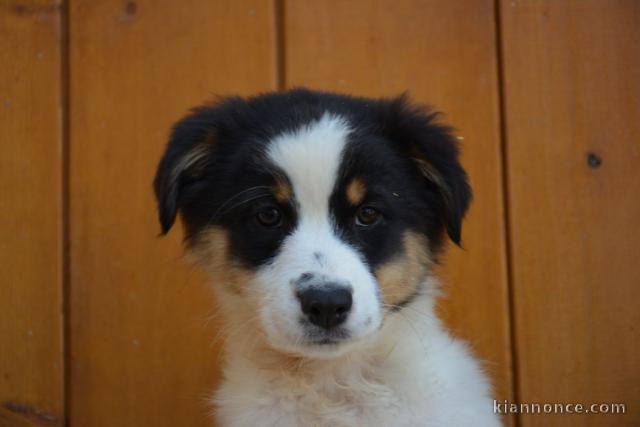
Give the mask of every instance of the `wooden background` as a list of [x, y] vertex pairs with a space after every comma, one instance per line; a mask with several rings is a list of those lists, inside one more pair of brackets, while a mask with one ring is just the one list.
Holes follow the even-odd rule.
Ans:
[[179, 231], [159, 240], [151, 181], [171, 124], [190, 107], [220, 94], [247, 94], [303, 86], [374, 96], [393, 95], [408, 89], [416, 100], [435, 105], [456, 126], [476, 196], [464, 229], [465, 251], [452, 247], [442, 272], [448, 296], [439, 309], [455, 333], [469, 340], [493, 378], [496, 399], [525, 402], [626, 403], [625, 415], [522, 415], [504, 418], [508, 424], [526, 426], [640, 426], [640, 261], [640, 55], [640, 2], [636, 0], [216, 0], [68, 0], [0, 0], [0, 419], [0, 426], [207, 426], [206, 396], [219, 380], [220, 324], [204, 274], [183, 259]]

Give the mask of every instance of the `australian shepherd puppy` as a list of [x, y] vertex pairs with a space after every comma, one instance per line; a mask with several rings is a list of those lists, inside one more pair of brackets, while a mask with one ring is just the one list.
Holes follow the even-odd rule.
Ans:
[[406, 97], [376, 100], [298, 89], [244, 99], [235, 97], [197, 108], [176, 124], [154, 180], [163, 233], [168, 232], [179, 213], [185, 228], [187, 249], [208, 270], [228, 325], [224, 382], [215, 395], [216, 416], [221, 426], [496, 426], [501, 424], [494, 413], [488, 380], [465, 345], [448, 334], [433, 313], [437, 287], [432, 271], [447, 237], [458, 244], [461, 238], [461, 223], [472, 196], [451, 129], [437, 122], [437, 115], [424, 108], [410, 104]]

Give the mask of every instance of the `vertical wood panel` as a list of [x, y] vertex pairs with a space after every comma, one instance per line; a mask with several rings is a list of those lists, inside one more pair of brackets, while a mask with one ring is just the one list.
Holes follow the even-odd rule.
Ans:
[[495, 26], [493, 1], [363, 1], [286, 2], [285, 16], [286, 82], [288, 86], [305, 85], [316, 88], [373, 96], [396, 95], [408, 89], [417, 101], [431, 103], [447, 114], [446, 120], [454, 124], [463, 138], [463, 161], [470, 174], [475, 193], [475, 200], [463, 229], [464, 251], [452, 247], [445, 261], [445, 290], [449, 295], [441, 311], [456, 333], [470, 340], [494, 378], [498, 397], [505, 399], [511, 397], [510, 355], [501, 171]]
[[36, 424], [61, 425], [64, 420], [62, 322], [62, 205], [61, 201], [62, 151], [62, 123], [61, 88], [60, 9], [57, 1], [26, 1], [19, 3], [3, 2], [0, 6], [0, 132], [0, 404], [0, 425], [15, 426]]
[[640, 3], [634, 0], [620, 1], [581, 0], [567, 1], [503, 1], [501, 6], [504, 60], [510, 200], [512, 233], [515, 321], [519, 359], [519, 393], [521, 401], [572, 402], [625, 402], [629, 413], [623, 416], [608, 415], [522, 416], [522, 426], [584, 425], [593, 426], [628, 426], [640, 424], [640, 356], [640, 309], [640, 265], [637, 256], [640, 251], [640, 196], [640, 119]]
[[174, 230], [168, 239], [160, 240], [151, 182], [171, 124], [194, 105], [211, 99], [213, 94], [249, 94], [274, 88], [275, 80], [273, 2], [257, 0], [235, 1], [70, 1], [71, 108], [71, 332], [71, 426], [208, 426], [206, 398], [218, 376], [219, 345], [214, 340], [219, 322], [209, 319], [214, 312], [213, 300], [199, 270], [187, 267], [182, 255], [180, 230]]

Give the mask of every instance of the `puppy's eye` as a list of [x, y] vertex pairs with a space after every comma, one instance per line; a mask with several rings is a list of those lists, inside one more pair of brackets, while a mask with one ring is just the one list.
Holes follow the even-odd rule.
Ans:
[[382, 218], [382, 214], [376, 209], [372, 207], [367, 206], [363, 206], [358, 209], [355, 220], [357, 226], [370, 226], [375, 224], [379, 222]]
[[263, 208], [257, 212], [256, 217], [258, 221], [262, 226], [270, 228], [274, 228], [280, 226], [282, 222], [282, 213], [278, 208], [271, 206]]

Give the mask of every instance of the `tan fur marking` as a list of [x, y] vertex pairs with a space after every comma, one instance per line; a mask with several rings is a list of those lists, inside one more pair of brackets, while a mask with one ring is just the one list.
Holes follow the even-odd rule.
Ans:
[[201, 173], [204, 165], [203, 161], [207, 156], [209, 152], [209, 144], [201, 143], [195, 147], [181, 158], [172, 171], [171, 176], [171, 181], [177, 181], [180, 175], [185, 172], [192, 176], [196, 176]]
[[444, 199], [445, 202], [450, 208], [453, 198], [449, 187], [440, 174], [428, 161], [418, 158], [412, 158], [417, 164], [420, 171], [424, 177], [436, 185]]
[[391, 306], [398, 304], [404, 301], [417, 291], [420, 284], [425, 280], [428, 268], [431, 264], [431, 260], [428, 249], [428, 245], [425, 237], [415, 232], [407, 231], [404, 236], [404, 253], [400, 256], [393, 259], [389, 262], [376, 269], [375, 274], [380, 287], [384, 304]]
[[293, 194], [292, 189], [290, 185], [287, 181], [281, 179], [277, 179], [275, 184], [273, 188], [274, 195], [277, 200], [282, 203], [290, 203], [292, 199]]
[[346, 191], [346, 195], [347, 199], [351, 205], [356, 206], [360, 205], [364, 199], [366, 192], [366, 187], [362, 180], [358, 178], [354, 178], [347, 187]]
[[243, 267], [229, 257], [229, 240], [226, 231], [218, 227], [213, 227], [197, 235], [190, 247], [191, 253], [196, 256], [198, 262], [207, 269], [212, 278], [235, 294], [244, 294], [247, 285], [253, 277], [253, 273], [249, 270]]

